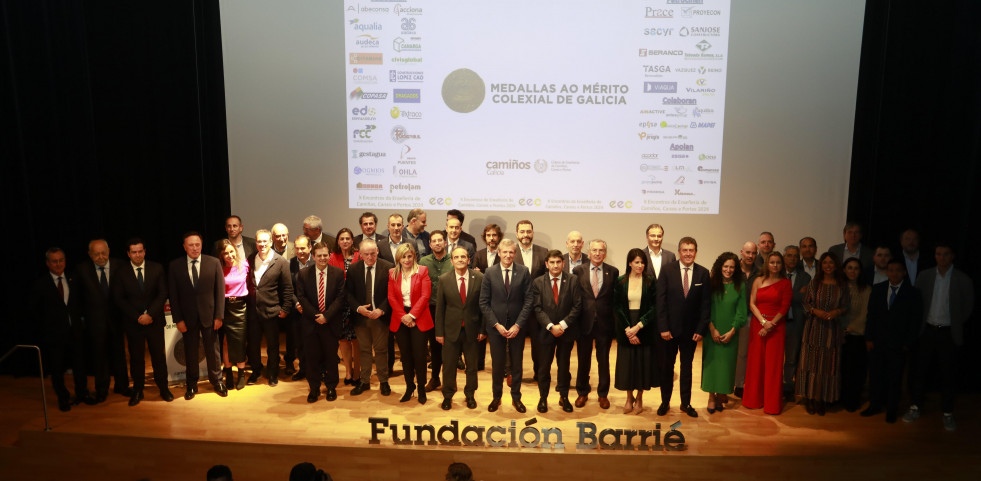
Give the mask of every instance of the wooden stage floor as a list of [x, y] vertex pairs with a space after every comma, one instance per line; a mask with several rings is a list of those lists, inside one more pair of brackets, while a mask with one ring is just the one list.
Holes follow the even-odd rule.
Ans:
[[[171, 388], [177, 399], [171, 403], [163, 402], [149, 379], [145, 399], [138, 407], [127, 407], [127, 398], [113, 394], [105, 404], [75, 407], [68, 413], [58, 412], [56, 400], [46, 379], [51, 430], [45, 433], [37, 378], [0, 377], [0, 479], [55, 479], [66, 473], [77, 479], [199, 479], [212, 464], [229, 464], [237, 480], [286, 478], [291, 465], [310, 460], [339, 479], [441, 479], [448, 462], [463, 460], [475, 468], [476, 479], [510, 479], [523, 475], [541, 479], [581, 479], [618, 471], [624, 474], [659, 473], [662, 477], [691, 479], [756, 478], [781, 472], [789, 479], [826, 479], [830, 476], [906, 479], [921, 475], [934, 479], [976, 479], [981, 473], [980, 451], [972, 440], [981, 417], [971, 408], [981, 400], [977, 394], [959, 398], [958, 432], [944, 432], [935, 394], [929, 398], [926, 414], [916, 423], [885, 424], [884, 415], [867, 418], [840, 410], [820, 417], [806, 414], [802, 405], [788, 404], [778, 417], [743, 408], [735, 396], [723, 413], [707, 414], [705, 393], [698, 390], [701, 352], [696, 353], [693, 402], [700, 415], [696, 420], [679, 412], [677, 381], [671, 411], [661, 418], [653, 412], [661, 400], [656, 388], [645, 395], [645, 412], [639, 415], [623, 414], [624, 392], [611, 391], [611, 409], [599, 409], [594, 391], [586, 407], [567, 414], [558, 407], [558, 394], [551, 392], [548, 414], [535, 411], [539, 396], [535, 384], [521, 385], [527, 414], [514, 412], [506, 386], [501, 410], [489, 414], [485, 408], [491, 400], [489, 369], [479, 373], [478, 409], [466, 410], [462, 391], [456, 394], [452, 411], [440, 410], [441, 393], [430, 393], [428, 404], [398, 403], [405, 386], [400, 375], [392, 378], [392, 396], [381, 396], [374, 381], [370, 392], [351, 397], [349, 387], [341, 386], [337, 402], [306, 403], [307, 382], [282, 381], [274, 389], [263, 381], [220, 399], [205, 382], [195, 400], [184, 401], [182, 385]], [[511, 447], [395, 446], [389, 429], [379, 436], [380, 444], [371, 444], [371, 418], [387, 418], [392, 425], [434, 425], [436, 429], [456, 419], [461, 430], [467, 425], [510, 428], [512, 419], [518, 432], [532, 419], [537, 429], [559, 428], [565, 449]], [[580, 423], [591, 423], [602, 429], [656, 430], [659, 422], [662, 441], [675, 422], [687, 446], [683, 451], [577, 449]], [[525, 373], [531, 372], [530, 348], [526, 346]], [[458, 371], [460, 390], [465, 376]]]

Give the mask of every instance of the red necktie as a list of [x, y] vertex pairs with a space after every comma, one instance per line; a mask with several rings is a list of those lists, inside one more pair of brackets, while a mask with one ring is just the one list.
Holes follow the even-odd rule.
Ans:
[[510, 285], [509, 270], [511, 269], [505, 269], [505, 289], [508, 293], [510, 289]]
[[685, 271], [683, 281], [683, 286], [684, 296], [686, 299], [689, 292], [690, 284], [688, 273], [688, 272], [690, 268], [685, 266], [684, 271]]
[[553, 284], [552, 289], [554, 301], [556, 306], [558, 306], [559, 291], [557, 283], [558, 282], [558, 278], [553, 278]]
[[[460, 278], [460, 295], [462, 303], [465, 307], [466, 299], [466, 286], [465, 279], [462, 275]], [[461, 319], [461, 326], [465, 325], [465, 321]]]
[[318, 301], [320, 312], [326, 312], [325, 291], [325, 284], [324, 280], [325, 276], [325, 271], [319, 271], [318, 294]]

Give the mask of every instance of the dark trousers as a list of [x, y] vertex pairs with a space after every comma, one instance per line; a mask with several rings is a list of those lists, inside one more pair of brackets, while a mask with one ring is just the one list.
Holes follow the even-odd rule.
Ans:
[[246, 349], [248, 364], [253, 372], [261, 372], [263, 367], [261, 356], [261, 345], [263, 333], [263, 327], [256, 310], [250, 305], [247, 310], [246, 339]]
[[[260, 314], [257, 314], [251, 318], [259, 322], [255, 322], [260, 330], [258, 339], [255, 342], [255, 349], [259, 351], [262, 337], [265, 337], [267, 346], [266, 353], [267, 357], [266, 364], [266, 372], [269, 379], [278, 379], [280, 356], [279, 346], [280, 342], [279, 329], [279, 317], [274, 317], [268, 318]], [[252, 345], [252, 337], [248, 345]]]
[[157, 386], [162, 390], [167, 388], [168, 382], [168, 369], [166, 361], [165, 347], [164, 326], [159, 319], [156, 323], [144, 326], [139, 324], [135, 321], [127, 325], [127, 332], [126, 337], [128, 341], [130, 356], [130, 368], [133, 378], [133, 388], [137, 391], [143, 391], [145, 384], [145, 354], [147, 347], [149, 351], [154, 380]]
[[185, 322], [187, 329], [182, 335], [185, 353], [186, 379], [187, 385], [195, 385], [199, 380], [199, 346], [203, 344], [204, 348], [204, 354], [207, 364], [209, 381], [214, 385], [221, 381], [221, 365], [218, 343], [218, 333], [214, 330], [213, 326], [205, 327], [198, 323], [192, 324]]
[[[939, 378], [941, 386], [942, 407], [943, 413], [952, 413], [956, 391], [957, 367], [956, 363], [957, 347], [953, 341], [950, 327], [939, 328], [926, 325], [924, 331], [920, 337], [916, 355], [916, 373], [911, 388], [912, 404], [922, 407], [925, 394], [927, 378], [932, 377]], [[931, 375], [930, 369], [933, 359], [936, 358], [936, 367], [938, 371]]]
[[339, 377], [336, 359], [339, 344], [337, 336], [333, 334], [329, 327], [309, 320], [301, 320], [303, 335], [304, 349], [306, 357], [305, 365], [307, 369], [306, 377], [311, 392], [319, 392], [322, 378], [326, 387], [334, 388], [338, 383]]
[[583, 397], [591, 392], [590, 379], [590, 373], [592, 361], [593, 345], [595, 341], [596, 360], [599, 378], [597, 388], [598, 397], [608, 397], [611, 381], [609, 356], [613, 338], [606, 335], [596, 335], [598, 325], [594, 325], [593, 333], [580, 334], [576, 342], [578, 363], [576, 382], [576, 392]]
[[388, 373], [391, 374], [394, 370], [395, 356], [396, 348], [396, 338], [394, 332], [389, 331], [388, 334]]
[[888, 414], [897, 414], [901, 395], [902, 378], [905, 355], [901, 349], [882, 347], [874, 347], [869, 356], [870, 408], [885, 408]]
[[845, 409], [856, 410], [861, 404], [861, 395], [867, 378], [869, 354], [867, 350], [864, 336], [847, 334], [842, 348], [841, 371], [841, 394], [840, 399]]
[[485, 363], [487, 348], [487, 339], [478, 342], [477, 363], [477, 367], [478, 371], [485, 369]]
[[664, 370], [661, 377], [663, 381], [660, 387], [662, 404], [669, 404], [672, 395], [673, 387], [674, 365], [680, 351], [680, 364], [679, 383], [681, 402], [682, 407], [690, 405], [692, 380], [692, 365], [697, 343], [690, 338], [684, 339], [675, 338], [663, 342], [664, 350], [664, 358], [663, 362]]
[[278, 319], [279, 329], [281, 332], [285, 332], [285, 351], [283, 357], [285, 364], [288, 368], [293, 368], [297, 359], [301, 359], [301, 367], [302, 365], [302, 351], [298, 341], [299, 337], [294, 326], [300, 321], [292, 313], [285, 318]]
[[520, 387], [522, 379], [523, 357], [523, 352], [526, 334], [521, 329], [513, 339], [507, 339], [494, 330], [488, 336], [492, 360], [492, 393], [494, 399], [500, 399], [503, 394], [503, 386], [507, 362], [509, 358], [512, 372], [511, 394], [512, 400], [520, 400], [521, 396]]
[[[443, 364], [443, 346], [436, 340], [435, 333], [435, 329], [431, 329], [425, 332], [427, 340], [429, 352], [429, 356], [431, 360], [431, 379], [439, 380], [440, 374]], [[436, 318], [435, 308], [435, 304], [430, 304], [429, 308], [432, 320]], [[455, 358], [452, 359], [453, 368], [456, 368]]]
[[411, 391], [417, 388], [424, 389], [427, 374], [426, 367], [426, 356], [428, 333], [420, 330], [418, 326], [410, 328], [400, 323], [395, 335], [400, 351], [404, 378], [407, 392]]
[[553, 359], [557, 362], [557, 379], [555, 389], [562, 397], [568, 397], [571, 381], [571, 353], [576, 339], [570, 335], [564, 334], [557, 338], [547, 331], [542, 330], [540, 358], [538, 368], [538, 384], [541, 399], [546, 399], [548, 394], [551, 381], [551, 370]]
[[[478, 385], [476, 364], [477, 346], [477, 341], [466, 339], [466, 333], [461, 326], [456, 341], [450, 341], [445, 337], [442, 346], [442, 357], [447, 360], [454, 360], [459, 358], [462, 352], [466, 366], [465, 372], [466, 376], [466, 383], [464, 389], [464, 393], [467, 398], [473, 397]], [[448, 362], [443, 363], [442, 391], [444, 398], [450, 399], [457, 392], [457, 367], [455, 362]]]
[[389, 358], [391, 354], [388, 349], [390, 331], [387, 318], [382, 317], [378, 319], [367, 319], [362, 321], [355, 329], [359, 347], [360, 365], [360, 383], [370, 385], [371, 369], [374, 363], [379, 382], [387, 384], [389, 375]]
[[84, 334], [80, 328], [73, 328], [63, 336], [54, 337], [46, 339], [43, 345], [43, 350], [46, 354], [48, 364], [46, 372], [50, 373], [52, 385], [59, 399], [68, 399], [70, 395], [65, 383], [64, 376], [65, 372], [70, 365], [73, 369], [73, 375], [75, 391], [78, 397], [88, 396], [87, 383], [84, 366], [84, 352], [85, 347]]
[[543, 350], [541, 345], [542, 341], [543, 328], [533, 319], [533, 315], [531, 319], [528, 320], [526, 337], [530, 340], [532, 361], [533, 365], [533, 377], [538, 378], [539, 372], [540, 360]]
[[125, 339], [122, 328], [114, 319], [102, 319], [97, 322], [90, 322], [86, 327], [88, 332], [87, 341], [93, 355], [93, 372], [95, 379], [95, 389], [97, 393], [107, 393], [110, 385], [110, 375], [114, 380], [117, 388], [129, 387], [129, 375], [127, 369], [125, 353]]
[[786, 320], [785, 355], [783, 373], [783, 391], [787, 393], [794, 393], [795, 379], [801, 348], [803, 331], [804, 319], [796, 320]]

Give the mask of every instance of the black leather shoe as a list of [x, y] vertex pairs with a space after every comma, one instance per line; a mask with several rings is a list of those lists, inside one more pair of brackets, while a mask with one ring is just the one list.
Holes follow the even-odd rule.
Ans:
[[370, 390], [370, 385], [365, 383], [359, 383], [355, 388], [351, 390], [350, 394], [355, 396], [361, 394], [366, 391]]
[[686, 405], [688, 406], [682, 406], [681, 411], [685, 413], [689, 416], [694, 418], [698, 418], [698, 414], [696, 410], [690, 405]]
[[886, 422], [890, 424], [894, 424], [897, 421], [898, 417], [896, 413], [894, 412], [887, 412], [886, 415]]
[[188, 387], [184, 395], [185, 400], [192, 400], [195, 396], [195, 389]]
[[474, 397], [471, 396], [466, 398], [466, 405], [468, 409], [474, 409], [477, 407], [477, 403]]
[[546, 398], [542, 398], [538, 404], [537, 407], [537, 411], [540, 413], [547, 413], [548, 409], [548, 406]]
[[75, 405], [82, 403], [89, 405], [93, 405], [97, 404], [96, 399], [90, 394], [86, 394], [76, 398]]
[[385, 396], [389, 396], [391, 394], [391, 390], [390, 386], [388, 382], [382, 382], [380, 386], [380, 391], [381, 395]]
[[304, 371], [301, 370], [297, 372], [298, 373], [292, 375], [291, 380], [294, 381], [299, 381], [305, 379], [305, 375]]
[[274, 387], [278, 386], [278, 378], [271, 378], [268, 383], [270, 387]]
[[874, 416], [882, 412], [883, 411], [879, 408], [870, 406], [870, 407], [865, 410], [863, 410], [860, 414], [861, 417], [869, 417]]
[[451, 409], [452, 407], [452, 403], [451, 398], [446, 398], [441, 402], [441, 407], [442, 409], [447, 411]]
[[563, 411], [569, 413], [573, 412], [574, 409], [567, 396], [561, 396], [559, 403]]
[[734, 390], [734, 395], [737, 397], [742, 398], [744, 393], [744, 389], [741, 387], [736, 387]]
[[489, 404], [488, 409], [489, 412], [496, 412], [499, 408], [501, 404], [501, 400], [499, 398], [497, 399], [493, 399], [491, 403]]
[[334, 387], [327, 387], [326, 390], [326, 395], [325, 397], [327, 401], [333, 401], [337, 399], [337, 395], [336, 390]]
[[247, 383], [247, 385], [253, 385], [257, 383], [261, 375], [261, 369], [259, 370], [253, 370], [248, 378]]
[[108, 396], [108, 392], [100, 392], [96, 394], [95, 399], [96, 404], [98, 404], [106, 401]]
[[318, 399], [319, 395], [319, 391], [315, 390], [311, 390], [308, 394], [307, 399], [306, 399], [308, 403], [315, 403]]
[[669, 405], [666, 403], [662, 403], [658, 408], [656, 412], [658, 416], [665, 416], [669, 409]]
[[513, 400], [512, 403], [513, 406], [518, 413], [524, 413], [526, 412], [526, 408], [523, 403], [519, 400]]
[[165, 388], [161, 390], [160, 395], [162, 399], [166, 402], [172, 402], [175, 398], [174, 396], [169, 389]]
[[284, 375], [288, 377], [291, 376], [297, 372], [293, 367], [291, 362], [287, 362], [284, 371]]
[[125, 397], [131, 397], [134, 392], [134, 390], [127, 386], [116, 386], [113, 390], [114, 393], [119, 394]]
[[139, 404], [140, 402], [144, 397], [144, 395], [142, 391], [137, 391], [133, 393], [133, 394], [130, 398], [128, 404], [130, 406], [135, 406]]
[[239, 370], [237, 374], [237, 379], [235, 385], [235, 389], [238, 390], [244, 389], [247, 383], [247, 376], [243, 370]]
[[425, 391], [421, 389], [420, 389], [418, 393], [418, 397], [417, 399], [420, 405], [421, 404], [426, 404], [427, 400], [427, 396]]
[[225, 385], [221, 380], [212, 386], [214, 387], [214, 391], [221, 397], [227, 397], [228, 395], [227, 387]]
[[66, 396], [67, 397], [59, 397], [58, 402], [59, 410], [63, 412], [67, 412], [71, 410], [71, 402], [70, 398]]

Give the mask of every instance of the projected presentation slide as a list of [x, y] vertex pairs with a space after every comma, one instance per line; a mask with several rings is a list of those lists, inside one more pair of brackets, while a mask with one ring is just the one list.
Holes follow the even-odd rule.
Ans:
[[669, 0], [618, 2], [580, 1], [411, 1], [346, 1], [344, 18], [347, 95], [349, 207], [405, 209], [430, 206], [469, 210], [718, 214], [720, 195], [730, 0]]

